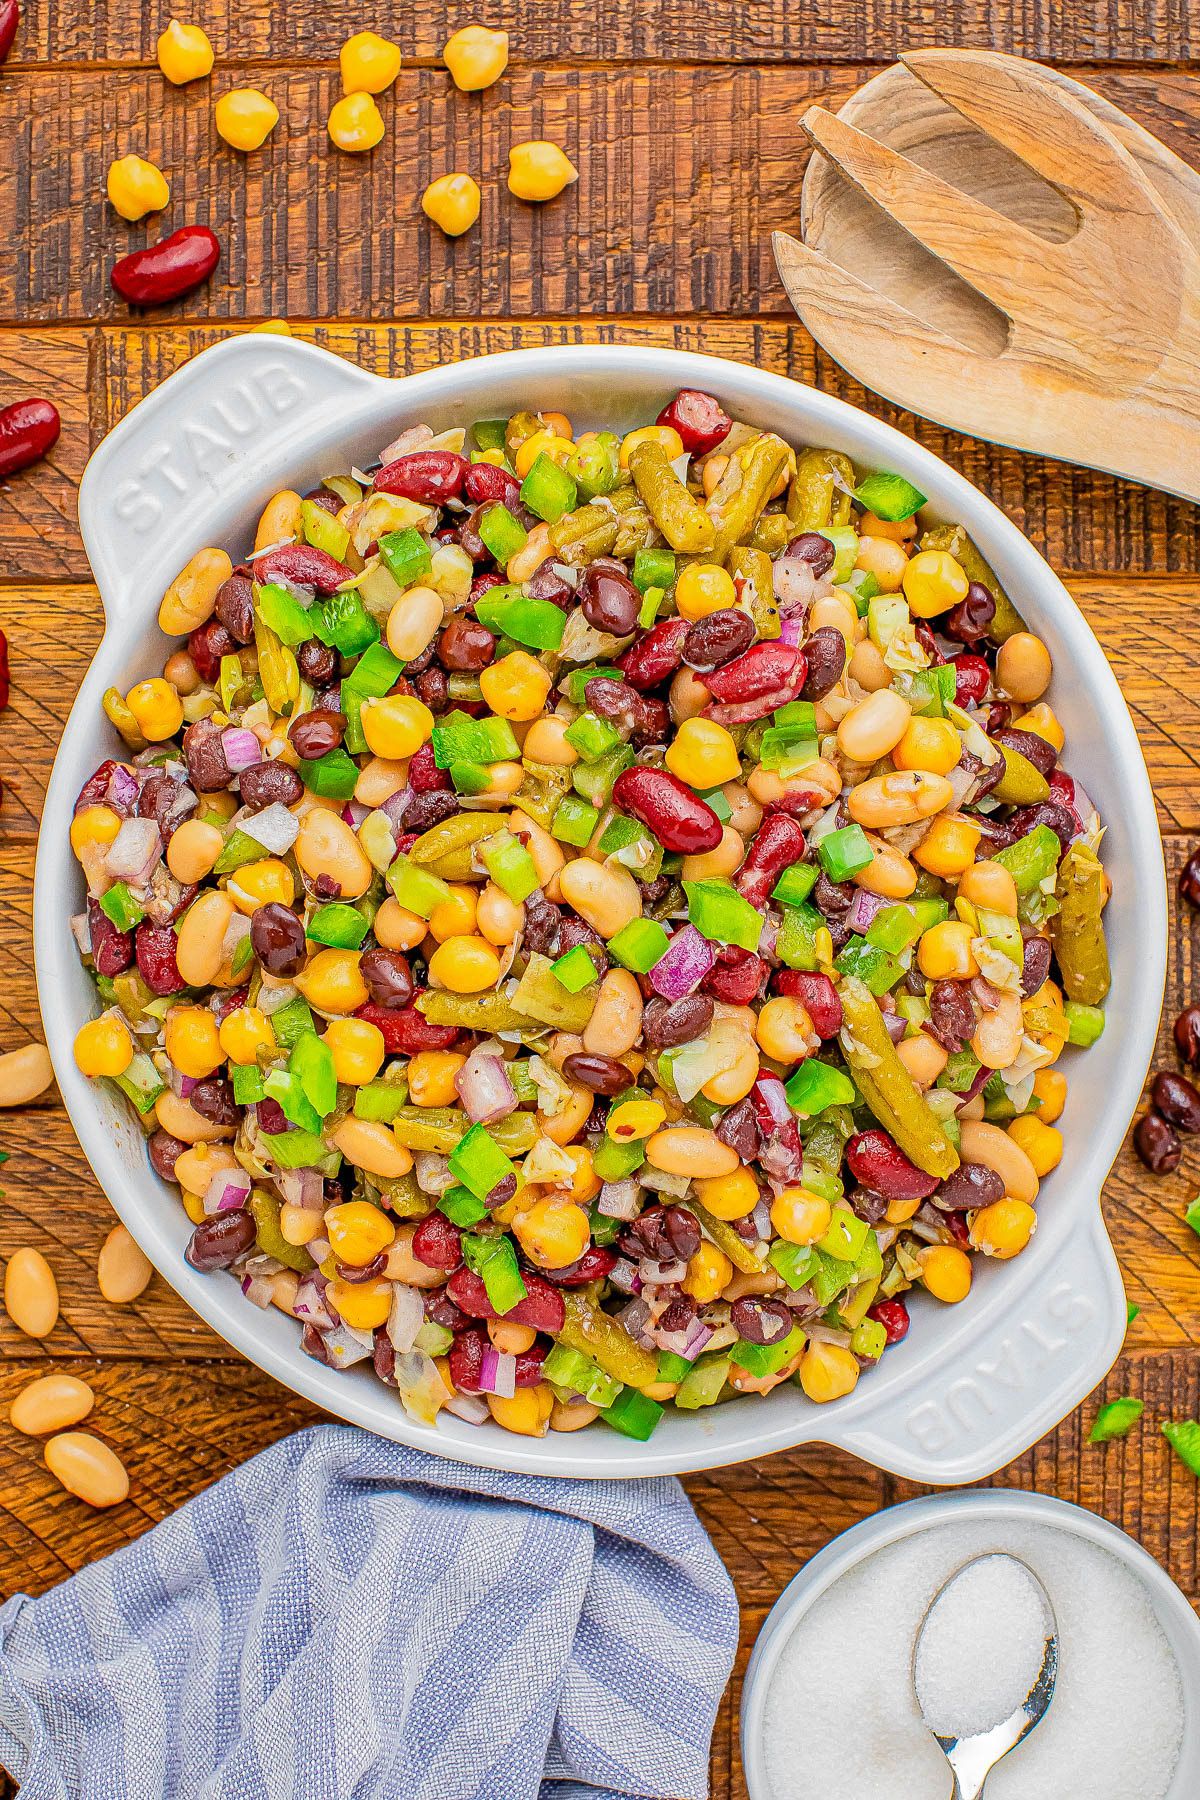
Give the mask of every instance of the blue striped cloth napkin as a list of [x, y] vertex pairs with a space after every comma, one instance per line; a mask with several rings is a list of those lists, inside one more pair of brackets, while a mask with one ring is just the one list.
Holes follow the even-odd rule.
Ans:
[[512, 1475], [467, 1467], [342, 1426], [320, 1425], [281, 1442], [227, 1476], [132, 1545], [87, 1568], [38, 1600], [17, 1594], [0, 1609], [0, 1758], [20, 1784], [22, 1800], [538, 1800], [703, 1800], [714, 1716], [737, 1646], [738, 1614], [730, 1580], [676, 1480], [589, 1481]]

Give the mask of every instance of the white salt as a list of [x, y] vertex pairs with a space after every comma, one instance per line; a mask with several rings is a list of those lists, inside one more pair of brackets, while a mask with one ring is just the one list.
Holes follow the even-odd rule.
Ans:
[[988, 1555], [968, 1563], [941, 1591], [920, 1631], [913, 1668], [914, 1684], [929, 1729], [942, 1736], [962, 1737], [984, 1732], [1012, 1717], [1036, 1684], [1045, 1659], [1047, 1635], [1054, 1629], [1041, 1594], [1023, 1563], [1009, 1555]]
[[[1107, 1552], [1054, 1528], [1034, 1525], [1006, 1529], [1000, 1542], [994, 1527], [980, 1522], [927, 1530], [879, 1552], [834, 1585], [805, 1615], [782, 1652], [766, 1702], [764, 1752], [772, 1800], [945, 1800], [950, 1786], [948, 1763], [921, 1717], [911, 1679], [914, 1645], [924, 1611], [952, 1575], [973, 1559], [1001, 1549], [1021, 1558], [1046, 1587], [1059, 1629], [1059, 1666], [1054, 1698], [1040, 1725], [991, 1772], [986, 1800], [1164, 1800], [1178, 1759], [1184, 1715], [1179, 1670], [1141, 1582]], [[996, 1633], [986, 1612], [978, 1619], [978, 1680], [1004, 1704], [997, 1652], [1011, 1632]], [[996, 1711], [981, 1692], [979, 1711]]]

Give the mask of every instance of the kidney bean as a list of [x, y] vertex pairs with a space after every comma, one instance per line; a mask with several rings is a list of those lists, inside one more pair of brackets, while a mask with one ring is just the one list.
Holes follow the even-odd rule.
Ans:
[[714, 811], [679, 780], [667, 771], [638, 766], [622, 772], [614, 784], [613, 801], [620, 810], [635, 817], [657, 837], [666, 850], [687, 855], [700, 854], [715, 848], [722, 838], [722, 824]]
[[1036, 734], [1008, 726], [990, 734], [995, 742], [1015, 751], [1026, 758], [1047, 779], [1054, 771], [1057, 754], [1052, 744]]
[[[172, 829], [198, 804], [193, 796], [190, 800], [180, 799], [186, 792], [184, 784], [161, 772], [156, 772], [147, 776], [141, 787], [136, 804], [136, 816], [143, 819], [154, 818], [164, 842], [170, 835]], [[174, 813], [174, 824], [170, 823]]]
[[966, 984], [957, 980], [943, 979], [934, 982], [930, 994], [930, 1027], [932, 1035], [949, 1052], [957, 1054], [971, 1038], [976, 1028], [976, 1016]]
[[438, 505], [462, 495], [467, 476], [472, 466], [463, 456], [447, 450], [427, 450], [412, 453], [386, 465], [374, 473], [373, 486], [375, 491], [401, 496], [422, 504]]
[[454, 816], [462, 809], [457, 794], [445, 789], [437, 789], [414, 795], [405, 812], [405, 824], [410, 826], [413, 834], [420, 835], [445, 819]]
[[439, 660], [446, 670], [474, 672], [487, 666], [495, 659], [495, 637], [486, 627], [472, 619], [456, 618], [445, 627], [438, 641], [437, 652]]
[[448, 1329], [456, 1333], [469, 1328], [470, 1324], [469, 1316], [463, 1313], [448, 1296], [443, 1288], [424, 1290], [424, 1308], [426, 1317]]
[[326, 552], [312, 545], [293, 543], [270, 551], [258, 559], [255, 579], [260, 583], [278, 582], [316, 590], [322, 593], [331, 593], [343, 583], [353, 579], [353, 571]]
[[636, 1259], [646, 1259], [662, 1263], [691, 1259], [701, 1242], [700, 1228], [693, 1214], [678, 1205], [655, 1204], [649, 1207], [622, 1232], [619, 1242], [622, 1250]]
[[979, 1163], [963, 1162], [941, 1184], [931, 1196], [933, 1205], [944, 1212], [968, 1211], [991, 1204], [1003, 1197], [1005, 1189], [1004, 1180], [996, 1171]]
[[479, 533], [479, 524], [487, 507], [481, 504], [471, 511], [463, 520], [457, 531], [456, 538], [458, 545], [474, 563], [488, 563], [492, 561], [491, 554]]
[[1025, 998], [1032, 996], [1041, 988], [1049, 973], [1051, 958], [1051, 947], [1048, 939], [1038, 936], [1032, 936], [1025, 941], [1020, 993]]
[[234, 652], [237, 648], [236, 641], [218, 618], [212, 618], [189, 634], [187, 648], [198, 673], [203, 681], [215, 685], [219, 679], [221, 658]]
[[627, 575], [592, 563], [586, 571], [578, 589], [578, 594], [584, 617], [594, 629], [620, 637], [628, 635], [636, 629], [642, 596]]
[[515, 476], [508, 471], [491, 464], [482, 463], [468, 464], [463, 483], [466, 496], [476, 507], [500, 501], [510, 507], [519, 503], [520, 483]]
[[106, 804], [122, 817], [133, 816], [132, 806], [123, 806], [108, 798], [108, 788], [112, 775], [119, 765], [114, 759], [106, 759], [84, 783], [74, 803], [75, 814], [87, 807], [99, 804]]
[[111, 285], [131, 306], [150, 307], [161, 305], [190, 292], [210, 276], [219, 261], [220, 245], [214, 233], [202, 225], [188, 225], [180, 228], [154, 245], [133, 252], [118, 260], [111, 271]]
[[778, 993], [798, 997], [807, 1012], [818, 1035], [824, 1042], [836, 1037], [841, 1028], [843, 1020], [842, 1004], [836, 988], [828, 976], [820, 973], [781, 969], [775, 972], [773, 983]]
[[1192, 1005], [1180, 1013], [1174, 1023], [1174, 1037], [1178, 1053], [1187, 1065], [1194, 1068], [1200, 1067], [1200, 1006]]
[[333, 517], [341, 510], [343, 503], [339, 497], [329, 489], [322, 486], [311, 490], [302, 497]]
[[892, 1200], [925, 1199], [935, 1191], [939, 1182], [911, 1162], [888, 1133], [880, 1128], [874, 1127], [856, 1134], [846, 1145], [846, 1161], [856, 1178], [866, 1186]]
[[624, 739], [641, 746], [665, 740], [669, 732], [670, 716], [666, 702], [643, 695], [626, 682], [609, 677], [596, 677], [585, 685], [585, 695], [589, 708], [600, 717], [608, 720]]
[[574, 600], [575, 590], [555, 569], [566, 566], [553, 557], [549, 557], [541, 563], [525, 584], [526, 591], [530, 597], [548, 600], [566, 610]]
[[833, 566], [836, 554], [834, 544], [820, 532], [810, 531], [800, 534], [789, 541], [783, 554], [785, 558], [802, 560], [808, 564], [816, 578], [827, 575]]
[[158, 926], [144, 920], [135, 930], [135, 953], [138, 970], [143, 979], [156, 995], [162, 997], [180, 991], [185, 985], [176, 965], [176, 935], [170, 926]]
[[714, 1003], [711, 997], [696, 993], [672, 1002], [660, 997], [651, 1000], [645, 1008], [642, 1024], [643, 1037], [646, 1044], [657, 1049], [670, 1048], [705, 1035], [711, 1025], [714, 1014]]
[[886, 1342], [889, 1346], [902, 1341], [909, 1329], [910, 1319], [906, 1303], [900, 1298], [893, 1298], [877, 1302], [868, 1309], [868, 1317], [884, 1326]]
[[849, 1205], [856, 1216], [873, 1226], [881, 1222], [886, 1214], [889, 1203], [886, 1197], [867, 1187], [857, 1187], [847, 1194], [847, 1198]]
[[313, 709], [294, 719], [288, 729], [288, 737], [300, 757], [306, 760], [316, 760], [341, 746], [348, 721], [344, 714], [324, 709]]
[[395, 1350], [383, 1325], [376, 1328], [373, 1334], [372, 1362], [376, 1377], [386, 1385], [396, 1386], [395, 1373]]
[[494, 570], [478, 574], [474, 577], [469, 592], [469, 600], [472, 605], [485, 593], [490, 589], [499, 585], [507, 585], [505, 575]]
[[1138, 1121], [1133, 1137], [1134, 1148], [1145, 1165], [1156, 1174], [1170, 1173], [1177, 1169], [1182, 1157], [1182, 1146], [1174, 1129], [1158, 1112], [1151, 1110]]
[[996, 604], [993, 595], [984, 584], [972, 581], [969, 585], [966, 596], [948, 612], [941, 624], [944, 634], [964, 644], [975, 644], [986, 636], [995, 616]]
[[713, 397], [699, 390], [681, 389], [674, 398], [658, 415], [656, 424], [674, 429], [682, 441], [684, 450], [697, 457], [705, 455], [724, 439], [732, 427], [732, 421]]
[[0, 409], [0, 478], [4, 478], [36, 462], [46, 455], [59, 438], [61, 426], [59, 413], [52, 403], [42, 398], [30, 398], [14, 402]]
[[241, 1110], [234, 1097], [232, 1081], [211, 1076], [198, 1081], [188, 1096], [191, 1105], [204, 1118], [219, 1125], [237, 1124], [241, 1116]]
[[280, 902], [269, 902], [256, 909], [251, 918], [251, 942], [253, 950], [265, 970], [276, 976], [289, 977], [299, 972], [305, 962], [306, 944], [303, 924], [294, 910]]
[[773, 692], [785, 684], [796, 668], [801, 652], [778, 639], [752, 645], [750, 649], [706, 678], [705, 684], [717, 702], [743, 703]]
[[218, 591], [215, 603], [216, 616], [239, 645], [250, 644], [254, 635], [253, 585], [249, 578], [235, 572], [222, 585]]
[[439, 1050], [451, 1047], [459, 1036], [458, 1028], [432, 1025], [414, 1006], [397, 1009], [382, 1006], [372, 999], [357, 1009], [354, 1016], [367, 1019], [379, 1028], [384, 1037], [386, 1051], [390, 1054], [414, 1055], [423, 1050]]
[[261, 1131], [269, 1135], [281, 1135], [292, 1129], [291, 1125], [279, 1103], [272, 1098], [264, 1098], [255, 1104], [255, 1113], [257, 1124]]
[[148, 1140], [148, 1154], [153, 1170], [164, 1180], [172, 1182], [175, 1178], [175, 1165], [178, 1159], [191, 1146], [161, 1129], [157, 1129]]
[[98, 975], [111, 978], [125, 971], [134, 960], [134, 942], [132, 932], [120, 932], [99, 906], [97, 901], [89, 897], [87, 907], [91, 948], [95, 970]]
[[413, 1257], [429, 1267], [453, 1272], [462, 1266], [463, 1260], [461, 1247], [462, 1231], [442, 1213], [435, 1209], [416, 1227], [411, 1246]]
[[1178, 885], [1180, 894], [1193, 907], [1200, 908], [1200, 852], [1196, 852], [1190, 857], [1180, 873]]
[[1171, 1126], [1188, 1133], [1200, 1132], [1200, 1093], [1190, 1081], [1175, 1072], [1162, 1071], [1155, 1077], [1151, 1091], [1151, 1101]]
[[659, 685], [679, 669], [683, 644], [690, 632], [690, 622], [680, 616], [664, 620], [651, 628], [618, 659], [617, 664], [629, 684], [643, 693]]
[[18, 0], [0, 0], [0, 64], [7, 58], [15, 38], [20, 18]]
[[473, 1326], [456, 1335], [448, 1354], [449, 1373], [454, 1387], [459, 1392], [478, 1393], [482, 1373], [483, 1357], [491, 1346], [487, 1333]]
[[807, 665], [807, 675], [799, 693], [802, 699], [812, 701], [822, 700], [840, 680], [844, 670], [846, 658], [846, 644], [841, 632], [834, 627], [820, 627], [809, 637], [804, 648]]
[[229, 1268], [255, 1244], [256, 1228], [253, 1216], [244, 1210], [229, 1210], [205, 1219], [196, 1226], [185, 1252], [186, 1261], [202, 1273]]
[[749, 1096], [729, 1108], [714, 1128], [717, 1138], [735, 1151], [742, 1162], [749, 1163], [757, 1159], [762, 1149], [763, 1137], [758, 1124], [754, 1102]]
[[182, 744], [184, 757], [188, 768], [190, 784], [199, 792], [214, 792], [229, 786], [231, 776], [222, 742], [222, 728], [209, 717], [188, 726], [183, 735]]
[[407, 956], [398, 951], [381, 947], [373, 947], [362, 954], [359, 967], [373, 1002], [378, 1006], [391, 1010], [399, 1010], [411, 1005], [416, 990]]
[[213, 1005], [214, 1016], [219, 1024], [233, 1012], [246, 1005], [249, 999], [249, 986], [234, 990], [230, 990]]
[[297, 772], [286, 764], [277, 760], [261, 762], [241, 771], [238, 779], [240, 795], [244, 804], [259, 809], [278, 803], [290, 807], [300, 800], [304, 792], [303, 782]]
[[546, 1279], [558, 1287], [575, 1287], [606, 1278], [618, 1260], [617, 1255], [610, 1249], [596, 1245], [590, 1245], [576, 1262], [561, 1268], [546, 1271]]
[[805, 847], [804, 832], [794, 819], [783, 813], [775, 812], [766, 815], [752, 841], [741, 868], [734, 877], [734, 884], [738, 892], [758, 910], [765, 910], [772, 890], [784, 870], [803, 859]]
[[1027, 834], [1040, 824], [1048, 825], [1058, 837], [1064, 852], [1078, 832], [1078, 821], [1068, 808], [1050, 801], [1044, 801], [1035, 805], [1021, 808], [1011, 814], [1006, 822], [1009, 829], [1015, 833], [1015, 839]]
[[561, 1293], [542, 1275], [526, 1270], [522, 1275], [527, 1290], [526, 1297], [501, 1316], [490, 1304], [483, 1279], [466, 1268], [457, 1271], [446, 1284], [447, 1293], [463, 1311], [476, 1318], [495, 1319], [502, 1317], [509, 1322], [527, 1325], [533, 1329], [554, 1333], [561, 1330], [565, 1317], [565, 1308]]
[[716, 610], [692, 624], [683, 645], [682, 660], [689, 667], [701, 674], [707, 674], [743, 654], [755, 641], [756, 629], [753, 620], [745, 613], [733, 608]]
[[600, 1095], [611, 1097], [623, 1092], [631, 1085], [630, 1071], [626, 1066], [612, 1057], [604, 1054], [578, 1053], [567, 1057], [563, 1064], [563, 1073], [571, 1081], [579, 1084]]
[[980, 705], [984, 699], [991, 682], [991, 669], [984, 657], [964, 652], [950, 659], [955, 672], [955, 703], [962, 708], [970, 704]]
[[305, 1323], [300, 1340], [300, 1347], [302, 1352], [324, 1366], [332, 1366], [322, 1333], [312, 1323]]
[[747, 1005], [758, 995], [767, 965], [755, 954], [737, 946], [723, 945], [718, 950], [717, 961], [702, 982], [702, 991], [717, 1000], [734, 1005]]
[[745, 1295], [732, 1302], [730, 1320], [742, 1341], [763, 1345], [775, 1343], [788, 1336], [794, 1323], [791, 1313], [785, 1302], [771, 1296]]
[[568, 909], [562, 915], [558, 937], [561, 955], [576, 947], [584, 947], [588, 949], [596, 966], [598, 976], [602, 978], [608, 971], [611, 965], [605, 949], [603, 940], [595, 929], [574, 912]]

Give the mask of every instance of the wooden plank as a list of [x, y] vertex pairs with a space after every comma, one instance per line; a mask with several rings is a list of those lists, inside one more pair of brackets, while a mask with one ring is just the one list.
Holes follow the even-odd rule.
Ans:
[[101, 370], [99, 332], [82, 330], [69, 333], [21, 330], [0, 333], [0, 407], [36, 395], [52, 400], [62, 419], [62, 433], [50, 456], [37, 466], [0, 481], [0, 542], [3, 548], [3, 579], [56, 580], [86, 576], [87, 569], [76, 517], [76, 491], [93, 442], [92, 432], [103, 430], [102, 413], [94, 416], [93, 399], [103, 404], [103, 380], [91, 381]]
[[[286, 119], [262, 153], [243, 157], [217, 140], [206, 91], [165, 89], [158, 74], [136, 69], [115, 83], [105, 72], [77, 68], [38, 70], [0, 90], [0, 133], [16, 152], [0, 174], [0, 232], [29, 250], [0, 269], [0, 319], [62, 320], [127, 316], [107, 283], [110, 265], [126, 248], [160, 235], [160, 224], [131, 231], [104, 201], [105, 173], [113, 155], [143, 149], [165, 168], [174, 185], [169, 223], [204, 221], [223, 238], [224, 260], [205, 293], [177, 304], [193, 317], [284, 315], [376, 318], [721, 312], [788, 317], [768, 242], [773, 227], [796, 228], [802, 165], [797, 118], [813, 99], [838, 105], [867, 71], [852, 67], [525, 68], [481, 97], [460, 95], [433, 69], [406, 70], [385, 102], [390, 135], [375, 155], [354, 159], [332, 149], [324, 125], [338, 86], [330, 70], [279, 65], [265, 79], [285, 103]], [[1186, 155], [1196, 142], [1200, 94], [1184, 74], [1099, 71], [1095, 84]], [[518, 204], [502, 188], [509, 144], [542, 135], [563, 143], [579, 165], [580, 181], [548, 208]], [[486, 187], [481, 225], [462, 240], [446, 240], [420, 215], [419, 196], [433, 176], [458, 167], [472, 171]], [[236, 64], [224, 72], [229, 84], [264, 75]]]
[[[486, 13], [488, 23], [511, 31], [513, 63], [562, 59], [766, 62], [892, 61], [902, 49], [939, 45], [1002, 50], [1055, 61], [1186, 62], [1197, 56], [1200, 34], [1189, 8], [1161, 0], [1097, 7], [966, 0], [950, 8], [917, 0], [901, 9], [875, 4], [817, 8], [780, 7], [771, 0], [710, 0], [700, 35], [694, 11], [676, 0], [642, 0], [634, 7], [617, 0], [493, 0]], [[30, 0], [11, 62], [153, 62], [156, 40], [171, 14], [171, 0], [153, 0], [143, 7], [66, 8], [52, 0]], [[249, 8], [212, 0], [202, 18], [218, 56], [218, 79], [227, 60], [247, 58], [333, 61], [345, 36], [362, 28], [364, 16], [347, 0], [331, 0], [319, 10], [296, 0]], [[416, 0], [413, 6], [390, 11], [379, 27], [403, 49], [407, 59], [437, 60], [447, 36], [480, 16], [468, 0]]]

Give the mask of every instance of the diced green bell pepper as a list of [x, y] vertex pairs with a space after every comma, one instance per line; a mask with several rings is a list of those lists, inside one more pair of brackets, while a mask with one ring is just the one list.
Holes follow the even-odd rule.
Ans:
[[408, 1090], [406, 1081], [374, 1080], [356, 1088], [353, 1108], [354, 1116], [360, 1119], [388, 1124], [392, 1123], [408, 1098]]
[[310, 499], [304, 498], [301, 504], [301, 525], [305, 540], [310, 545], [323, 551], [338, 561], [344, 563], [350, 544], [349, 531], [336, 517]]
[[468, 1268], [483, 1280], [489, 1303], [501, 1315], [508, 1313], [526, 1297], [528, 1291], [520, 1273], [512, 1240], [508, 1236], [488, 1237], [466, 1234], [461, 1241], [463, 1256]]
[[729, 1353], [719, 1352], [699, 1357], [682, 1381], [674, 1397], [674, 1405], [681, 1410], [696, 1410], [716, 1403], [727, 1381], [730, 1368]]
[[567, 678], [567, 697], [573, 705], [582, 707], [586, 705], [586, 686], [591, 680], [603, 678], [624, 681], [624, 675], [620, 669], [611, 665], [597, 665], [572, 670]]
[[835, 882], [844, 881], [871, 864], [874, 855], [861, 827], [854, 823], [822, 837], [817, 846], [817, 855], [829, 879]]
[[593, 1170], [595, 1175], [606, 1183], [614, 1183], [626, 1178], [645, 1162], [645, 1144], [640, 1140], [617, 1142], [605, 1134], [597, 1146], [593, 1158]]
[[605, 1423], [622, 1434], [638, 1441], [648, 1440], [664, 1415], [665, 1408], [634, 1387], [623, 1387], [607, 1408], [602, 1409], [601, 1416]]
[[853, 976], [861, 980], [877, 998], [891, 989], [903, 977], [904, 969], [896, 957], [860, 938], [851, 940], [836, 957], [835, 965], [841, 974]]
[[523, 526], [501, 502], [495, 502], [483, 510], [478, 522], [478, 533], [485, 546], [499, 564], [504, 565], [524, 546], [528, 535]]
[[411, 526], [385, 534], [379, 541], [379, 554], [401, 589], [410, 588], [431, 572], [432, 560], [430, 547], [423, 535]]
[[476, 420], [471, 427], [471, 434], [474, 442], [480, 451], [505, 450], [508, 419]]
[[447, 769], [457, 762], [491, 763], [516, 759], [521, 754], [509, 722], [491, 715], [476, 719], [461, 711], [456, 710], [435, 720], [431, 736], [436, 767]]
[[1063, 1002], [1063, 1010], [1068, 1026], [1068, 1041], [1075, 1046], [1086, 1047], [1096, 1042], [1103, 1033], [1105, 1026], [1105, 1014], [1101, 1007], [1068, 1000]]
[[1142, 1400], [1130, 1397], [1121, 1397], [1101, 1406], [1096, 1414], [1088, 1439], [1091, 1444], [1104, 1443], [1126, 1435], [1142, 1415], [1144, 1404]]
[[489, 630], [506, 636], [519, 645], [541, 650], [557, 650], [561, 645], [566, 623], [566, 613], [551, 601], [528, 596], [518, 587], [495, 587], [483, 594], [475, 604], [476, 618]]
[[280, 1048], [290, 1050], [304, 1033], [315, 1031], [313, 1015], [306, 1001], [299, 996], [269, 1016], [277, 1044]]
[[778, 1373], [804, 1346], [804, 1335], [799, 1326], [794, 1326], [784, 1338], [772, 1344], [758, 1344], [740, 1340], [729, 1349], [730, 1360], [752, 1377], [759, 1379]]
[[632, 766], [635, 759], [633, 749], [627, 745], [619, 745], [593, 763], [581, 761], [571, 769], [572, 783], [578, 793], [596, 806], [607, 805], [611, 799], [613, 787], [618, 776], [626, 769]]
[[658, 921], [642, 917], [630, 921], [607, 942], [607, 952], [626, 968], [636, 973], [646, 974], [665, 954], [669, 944], [669, 938], [664, 928]]
[[803, 904], [798, 906], [785, 906], [782, 925], [777, 937], [775, 953], [779, 961], [792, 970], [813, 972], [817, 968], [816, 933], [826, 928], [823, 916], [814, 908]]
[[333, 947], [357, 949], [366, 937], [369, 927], [364, 914], [355, 907], [345, 903], [335, 902], [319, 908], [313, 915], [306, 927], [306, 936], [310, 941]]
[[642, 547], [636, 551], [632, 569], [632, 579], [639, 592], [645, 595], [652, 589], [668, 590], [674, 582], [676, 569], [674, 552], [665, 546]]
[[1048, 825], [1038, 824], [1015, 843], [994, 853], [993, 858], [1010, 873], [1019, 894], [1028, 894], [1048, 877], [1053, 876], [1057, 868], [1061, 847], [1058, 837]]
[[564, 1344], [555, 1342], [547, 1354], [542, 1369], [542, 1378], [563, 1390], [580, 1394], [591, 1404], [604, 1407], [610, 1406], [621, 1391], [621, 1385], [583, 1353]]
[[876, 471], [864, 477], [855, 491], [855, 500], [882, 521], [895, 522], [908, 519], [926, 504], [926, 498], [907, 478], [895, 473]]
[[692, 1363], [686, 1358], [660, 1350], [658, 1356], [657, 1380], [664, 1382], [680, 1382], [691, 1369]]
[[[337, 1100], [337, 1081], [332, 1050], [325, 1040], [313, 1032], [306, 1032], [299, 1037], [289, 1056], [288, 1073], [298, 1080], [306, 1099], [321, 1118], [327, 1117], [335, 1108]], [[305, 1124], [305, 1120], [297, 1118], [296, 1123]]]
[[485, 1200], [495, 1187], [508, 1176], [516, 1173], [514, 1165], [481, 1124], [473, 1124], [449, 1154], [449, 1169], [454, 1178], [480, 1199]]
[[120, 932], [128, 932], [145, 917], [145, 910], [136, 899], [125, 881], [117, 880], [101, 897], [99, 903], [101, 909]]
[[560, 801], [555, 811], [551, 827], [551, 835], [559, 841], [581, 848], [589, 842], [599, 821], [599, 811], [576, 795], [567, 794]]
[[576, 507], [577, 486], [571, 475], [544, 452], [540, 452], [522, 483], [520, 497], [523, 505], [544, 521], [552, 524]]
[[482, 859], [492, 879], [516, 905], [522, 902], [540, 886], [537, 868], [528, 850], [506, 829], [483, 841], [481, 849]]
[[808, 898], [816, 884], [820, 872], [815, 864], [798, 862], [785, 869], [778, 879], [772, 891], [772, 898], [783, 905], [801, 906]]
[[329, 1150], [319, 1133], [301, 1129], [294, 1129], [283, 1133], [267, 1135], [266, 1140], [270, 1160], [279, 1168], [320, 1168], [322, 1173], [332, 1176], [343, 1161], [339, 1152]]
[[1200, 1477], [1200, 1424], [1192, 1419], [1181, 1422], [1167, 1421], [1160, 1426], [1161, 1432], [1177, 1455], [1194, 1474]]
[[310, 617], [313, 635], [322, 642], [335, 647], [346, 656], [359, 656], [380, 639], [379, 624], [368, 614], [357, 590], [342, 590], [326, 596], [314, 605]]
[[266, 583], [256, 588], [255, 607], [264, 624], [288, 647], [307, 641], [313, 634], [313, 623], [309, 611], [282, 585]]
[[239, 829], [233, 829], [214, 865], [214, 873], [218, 875], [229, 873], [264, 856], [263, 845]]
[[245, 1106], [267, 1097], [262, 1072], [255, 1063], [241, 1065], [233, 1065], [231, 1075], [234, 1098], [237, 1104]]
[[449, 897], [449, 889], [446, 883], [423, 866], [412, 862], [405, 853], [397, 855], [386, 876], [387, 883], [400, 906], [422, 918], [428, 919], [436, 906]]
[[360, 772], [357, 766], [344, 748], [338, 747], [318, 759], [312, 761], [301, 759], [298, 764], [298, 772], [305, 785], [311, 792], [325, 797], [346, 800], [353, 796]]
[[815, 1242], [814, 1247], [819, 1253], [839, 1261], [856, 1264], [863, 1249], [870, 1226], [846, 1207], [835, 1207], [832, 1212], [830, 1224], [823, 1236]]
[[264, 1084], [267, 1096], [278, 1103], [290, 1123], [307, 1132], [319, 1134], [322, 1128], [322, 1118], [308, 1098], [300, 1080], [290, 1069], [273, 1069], [265, 1077]]
[[554, 975], [571, 994], [579, 993], [598, 979], [596, 964], [584, 946], [576, 945], [558, 958], [552, 965]]
[[594, 763], [621, 745], [621, 738], [611, 723], [589, 711], [584, 711], [573, 721], [564, 734], [566, 740], [586, 763]]
[[798, 1112], [812, 1117], [833, 1105], [852, 1105], [859, 1099], [856, 1087], [844, 1072], [814, 1057], [807, 1057], [798, 1067], [785, 1085], [785, 1092], [789, 1105]]
[[683, 883], [688, 903], [688, 918], [700, 934], [710, 941], [733, 945], [752, 952], [756, 952], [762, 935], [763, 919], [759, 911], [726, 880], [714, 878]]
[[853, 1328], [850, 1348], [855, 1355], [868, 1357], [877, 1361], [886, 1347], [887, 1339], [886, 1328], [879, 1320], [865, 1319]]
[[151, 1111], [157, 1098], [165, 1091], [166, 1085], [160, 1076], [151, 1058], [143, 1052], [136, 1052], [123, 1073], [112, 1078], [114, 1083], [127, 1098], [131, 1100], [140, 1114], [145, 1115]]
[[438, 1208], [453, 1224], [465, 1229], [475, 1225], [488, 1216], [488, 1209], [484, 1202], [463, 1186], [454, 1186], [446, 1191], [438, 1200]]

